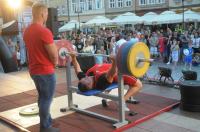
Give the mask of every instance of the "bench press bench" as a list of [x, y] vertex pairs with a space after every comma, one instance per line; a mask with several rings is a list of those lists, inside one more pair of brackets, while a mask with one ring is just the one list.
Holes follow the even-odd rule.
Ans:
[[[111, 90], [117, 88], [118, 90], [118, 95], [112, 95], [108, 94], [103, 91], [94, 89], [86, 92], [80, 92], [77, 87], [73, 86], [72, 87], [71, 78], [71, 65], [70, 61], [67, 61], [66, 72], [67, 81], [68, 101], [68, 106], [69, 110], [73, 110], [74, 111], [92, 116], [96, 118], [112, 122], [114, 127], [117, 128], [121, 127], [129, 123], [125, 118], [124, 97], [124, 81], [122, 76], [123, 74], [132, 75], [136, 77], [140, 77], [144, 75], [147, 71], [149, 67], [150, 62], [154, 61], [152, 60], [154, 59], [150, 59], [150, 53], [148, 47], [143, 43], [141, 42], [129, 41], [128, 42], [123, 44], [119, 49], [117, 53], [117, 58], [118, 78], [118, 83], [116, 84], [112, 84], [105, 90]], [[76, 107], [76, 106], [78, 106], [73, 104], [73, 93], [77, 93], [84, 96], [95, 96], [110, 100], [117, 101], [119, 105], [117, 106], [119, 107], [118, 112], [118, 118], [115, 118], [100, 114], [87, 110]], [[59, 55], [63, 56], [68, 56], [66, 55], [70, 53], [67, 50]], [[92, 54], [93, 56], [99, 56], [109, 57], [109, 55], [97, 54]], [[85, 53], [77, 53], [77, 55], [91, 55], [91, 54]]]
[[104, 89], [106, 90], [101, 90], [95, 89], [89, 90], [85, 92], [78, 91], [77, 93], [81, 95], [89, 96], [93, 96], [101, 93], [105, 91], [110, 91], [110, 90], [118, 88], [118, 84], [116, 83], [111, 84], [108, 88]]
[[[119, 73], [118, 76], [118, 83], [114, 83], [104, 90], [93, 89], [85, 92], [81, 92], [77, 87], [71, 85], [71, 67], [70, 63], [67, 63], [66, 71], [67, 81], [68, 100], [68, 109], [71, 110], [88, 115], [100, 119], [108, 121], [114, 123], [113, 126], [113, 127], [118, 128], [123, 126], [129, 123], [126, 119], [125, 121], [125, 108], [123, 107], [124, 99], [124, 83], [122, 78], [122, 74]], [[117, 101], [119, 105], [118, 112], [119, 118], [117, 119], [100, 114], [87, 110], [79, 108], [78, 109], [78, 105], [74, 104], [73, 101], [73, 93], [76, 93], [85, 96], [95, 96], [100, 97], [105, 99], [109, 99], [115, 101]], [[111, 95], [103, 92], [105, 91], [109, 91], [117, 88], [118, 90], [118, 95]], [[62, 108], [60, 109], [62, 112], [66, 111], [66, 108]], [[129, 103], [131, 103], [131, 102], [135, 104], [135, 100], [132, 101], [130, 98]]]

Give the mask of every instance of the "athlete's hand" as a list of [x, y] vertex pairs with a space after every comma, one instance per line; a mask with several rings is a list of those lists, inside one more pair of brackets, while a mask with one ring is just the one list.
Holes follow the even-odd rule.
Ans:
[[114, 54], [110, 54], [109, 57], [111, 61], [115, 61], [116, 60], [116, 56]]
[[76, 58], [76, 54], [78, 54], [74, 51], [70, 51], [72, 52], [69, 52], [69, 56], [70, 55], [72, 59]]

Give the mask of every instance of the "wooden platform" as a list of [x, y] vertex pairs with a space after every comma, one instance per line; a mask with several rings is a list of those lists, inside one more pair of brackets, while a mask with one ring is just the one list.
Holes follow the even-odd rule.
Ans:
[[[77, 113], [75, 113], [58, 118], [54, 120], [54, 122], [53, 126], [58, 127], [60, 128], [62, 132], [68, 131], [81, 132], [86, 132], [84, 131], [91, 132], [105, 132], [118, 131], [122, 131], [134, 126], [135, 125], [139, 123], [141, 123], [163, 112], [167, 111], [176, 106], [179, 104], [179, 101], [158, 96], [141, 93], [140, 92], [136, 98], [137, 99], [141, 101], [141, 103], [136, 105], [130, 104], [128, 104], [128, 107], [133, 111], [137, 112], [138, 114], [134, 116], [129, 116], [129, 112], [126, 113], [126, 119], [130, 121], [131, 123], [121, 128], [117, 129], [113, 128], [111, 123], [95, 118], [81, 114]], [[116, 117], [117, 113], [117, 107], [115, 103], [113, 102], [109, 102], [109, 107], [105, 108], [100, 105], [99, 105], [89, 108], [89, 110], [108, 115], [112, 117]], [[39, 125], [35, 125], [33, 126], [28, 128], [28, 130], [36, 132], [39, 131]]]

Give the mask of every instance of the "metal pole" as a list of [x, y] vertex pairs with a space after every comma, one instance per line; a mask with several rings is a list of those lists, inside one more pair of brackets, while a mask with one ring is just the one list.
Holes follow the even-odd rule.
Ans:
[[183, 17], [183, 32], [185, 30], [185, 26], [184, 15], [184, 0], [182, 0], [182, 5]]
[[79, 28], [79, 32], [80, 30], [80, 16], [79, 15], [80, 11], [78, 10], [77, 14], [78, 12], [78, 16]]
[[125, 107], [124, 94], [124, 81], [121, 73], [118, 73], [118, 89], [119, 103], [119, 121], [121, 122], [125, 121], [125, 108], [124, 105]]
[[73, 97], [72, 92], [73, 92], [71, 88], [72, 87], [71, 80], [71, 62], [69, 61], [67, 61], [66, 72], [66, 78], [67, 84], [68, 98], [68, 108], [71, 109], [73, 105]]
[[69, 0], [67, 0], [67, 5], [68, 17], [68, 23], [70, 20], [70, 9], [69, 6], [70, 8], [69, 4]]
[[136, 13], [136, 0], [135, 1], [135, 15]]

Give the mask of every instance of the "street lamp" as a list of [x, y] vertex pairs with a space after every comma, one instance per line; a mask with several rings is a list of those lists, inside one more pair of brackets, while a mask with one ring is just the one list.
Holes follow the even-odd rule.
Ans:
[[185, 30], [185, 26], [184, 15], [184, 0], [182, 0], [182, 5], [183, 17], [182, 16], [183, 20], [182, 22], [184, 23], [182, 23], [183, 25], [183, 32]]
[[80, 31], [80, 13], [82, 13], [82, 10], [78, 9], [78, 10], [74, 12], [78, 14], [78, 18], [79, 28]]
[[70, 11], [69, 0], [67, 0], [67, 5], [68, 17], [68, 23], [70, 20]]

